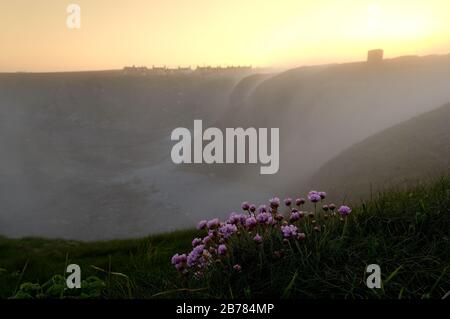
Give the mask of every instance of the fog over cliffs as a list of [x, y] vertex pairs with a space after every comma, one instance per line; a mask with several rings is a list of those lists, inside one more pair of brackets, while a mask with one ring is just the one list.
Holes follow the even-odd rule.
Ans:
[[321, 189], [326, 187], [332, 197], [338, 202], [344, 200], [355, 200], [374, 196], [380, 191], [386, 191], [391, 187], [399, 187], [413, 185], [418, 182], [433, 178], [439, 178], [444, 172], [450, 172], [450, 130], [449, 126], [450, 114], [450, 103], [439, 108], [422, 114], [389, 128], [366, 139], [352, 146], [344, 151], [321, 167], [306, 184]]
[[378, 132], [424, 112], [437, 108], [450, 101], [450, 56], [435, 56], [426, 58], [406, 57], [385, 61], [379, 65], [369, 65], [365, 63], [356, 63], [315, 67], [305, 67], [291, 70], [275, 76], [261, 83], [241, 105], [241, 113], [236, 116], [236, 122], [243, 125], [270, 126], [280, 127], [281, 141], [281, 157], [280, 174], [276, 177], [281, 181], [288, 181], [298, 185], [311, 175], [324, 163], [355, 143]]
[[[384, 61], [378, 65], [355, 63], [298, 68], [275, 74], [265, 74], [214, 76], [183, 75], [163, 76], [126, 76], [118, 72], [94, 72], [47, 74], [0, 74], [0, 234], [10, 236], [41, 236], [83, 239], [87, 240], [141, 236], [195, 225], [198, 219], [216, 216], [225, 217], [244, 200], [266, 201], [271, 195], [298, 197], [298, 192], [314, 185], [311, 178], [322, 166], [353, 145], [377, 133], [450, 102], [450, 56], [406, 57]], [[275, 175], [259, 175], [259, 165], [202, 165], [178, 166], [172, 163], [170, 133], [176, 127], [192, 128], [194, 119], [202, 119], [205, 126], [226, 127], [280, 127], [280, 172]]]

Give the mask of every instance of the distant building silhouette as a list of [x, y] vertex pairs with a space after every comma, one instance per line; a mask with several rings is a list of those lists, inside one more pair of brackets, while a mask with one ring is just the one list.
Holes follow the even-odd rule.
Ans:
[[153, 64], [152, 69], [150, 69], [150, 73], [152, 74], [159, 75], [164, 75], [168, 74], [168, 68], [166, 66], [160, 67], [155, 67]]
[[381, 49], [376, 49], [368, 51], [367, 59], [367, 63], [371, 64], [375, 64], [379, 63], [383, 61], [383, 57], [384, 51]]
[[137, 67], [133, 65], [132, 67], [127, 66], [123, 68], [123, 75], [138, 75], [142, 76], [153, 75], [177, 75], [194, 74], [192, 73], [203, 75], [217, 75], [232, 74], [249, 73], [253, 71], [252, 66], [229, 66], [225, 67], [217, 66], [198, 66], [195, 70], [190, 67], [182, 67], [178, 66], [178, 68], [169, 68], [165, 66], [160, 67], [156, 66], [152, 66], [152, 68], [143, 67]]
[[134, 66], [128, 67], [124, 67], [123, 70], [123, 74], [126, 75], [139, 75], [143, 76], [147, 75], [148, 71], [147, 67], [141, 66], [142, 67], [137, 67], [133, 65]]
[[176, 69], [171, 69], [172, 73], [177, 74], [188, 74], [192, 73], [192, 70], [190, 66], [188, 67], [180, 67], [180, 66]]
[[199, 74], [205, 75], [216, 74], [220, 74], [241, 73], [247, 73], [252, 71], [252, 66], [229, 66], [225, 67], [217, 66], [216, 67], [210, 66], [197, 66], [195, 72]]

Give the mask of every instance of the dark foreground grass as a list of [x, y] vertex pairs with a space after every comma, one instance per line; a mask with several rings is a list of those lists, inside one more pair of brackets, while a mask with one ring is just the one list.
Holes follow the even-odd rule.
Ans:
[[[201, 235], [197, 230], [182, 231], [140, 239], [85, 243], [74, 241], [50, 240], [33, 238], [15, 239], [0, 238], [0, 298], [9, 298], [21, 291], [20, 287], [25, 283], [43, 284], [56, 275], [64, 275], [66, 264], [75, 263], [81, 266], [83, 278], [96, 275], [104, 285], [101, 291], [101, 298], [255, 298], [259, 297], [316, 298], [450, 298], [450, 181], [447, 177], [430, 184], [420, 185], [410, 189], [386, 192], [375, 199], [354, 207], [344, 229], [343, 223], [326, 224], [330, 227], [326, 232], [310, 234], [297, 250], [298, 254], [276, 259], [267, 256], [240, 256], [244, 263], [242, 273], [224, 271], [219, 267], [202, 280], [181, 277], [169, 262], [175, 252], [188, 252], [191, 248], [191, 239]], [[381, 268], [383, 284], [381, 289], [367, 289], [366, 284], [366, 266], [370, 264], [378, 264]], [[44, 293], [40, 297], [50, 297]]]

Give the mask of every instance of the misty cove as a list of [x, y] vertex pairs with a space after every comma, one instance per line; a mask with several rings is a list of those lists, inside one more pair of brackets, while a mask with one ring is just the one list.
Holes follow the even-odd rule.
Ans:
[[211, 127], [203, 131], [203, 125], [202, 120], [194, 120], [194, 125], [193, 134], [188, 128], [177, 128], [172, 131], [171, 138], [172, 141], [178, 141], [172, 148], [171, 155], [172, 161], [176, 164], [189, 164], [193, 163], [198, 164], [202, 163], [211, 164], [217, 163], [222, 164], [245, 163], [254, 164], [261, 163], [260, 174], [274, 174], [278, 172], [279, 168], [279, 128], [270, 128], [270, 154], [269, 151], [269, 143], [268, 128], [256, 128], [226, 128], [224, 133], [219, 128]]

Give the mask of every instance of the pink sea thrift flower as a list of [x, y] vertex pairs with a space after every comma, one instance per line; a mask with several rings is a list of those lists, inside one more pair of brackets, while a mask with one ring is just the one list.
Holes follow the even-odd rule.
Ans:
[[213, 219], [207, 222], [207, 228], [210, 229], [217, 228], [220, 224], [220, 222], [218, 218], [214, 218], [216, 219]]
[[225, 255], [227, 251], [227, 249], [226, 245], [222, 244], [218, 246], [218, 254], [221, 255]]
[[227, 239], [233, 235], [237, 230], [237, 229], [236, 225], [232, 224], [225, 224], [219, 228], [219, 233], [226, 239]]
[[314, 191], [311, 191], [310, 193], [309, 191], [308, 198], [312, 203], [316, 203], [320, 201], [321, 199], [321, 197], [318, 192]]
[[240, 222], [241, 218], [241, 214], [235, 213], [237, 212], [232, 212], [230, 215], [230, 216], [227, 222], [230, 224], [236, 224]]
[[285, 205], [289, 207], [289, 205], [290, 207], [292, 203], [292, 199], [290, 198], [286, 198], [284, 201]]
[[261, 244], [262, 242], [262, 237], [257, 233], [254, 237], [253, 239], [257, 244]]
[[202, 239], [200, 238], [195, 238], [194, 240], [193, 238], [192, 245], [193, 247], [197, 246], [202, 243]]
[[246, 219], [245, 224], [246, 227], [250, 228], [254, 227], [257, 223], [257, 219], [256, 221], [255, 217], [250, 217]]
[[261, 224], [269, 224], [271, 223], [273, 218], [271, 214], [269, 213], [263, 212], [265, 213], [261, 213], [257, 215], [256, 216], [256, 221]]
[[339, 212], [341, 216], [346, 216], [350, 214], [352, 210], [351, 209], [351, 208], [345, 205], [343, 205], [338, 209], [338, 213]]
[[242, 268], [239, 264], [235, 264], [233, 267], [233, 268], [236, 272], [240, 272], [242, 269]]
[[297, 206], [301, 206], [302, 205], [306, 203], [304, 202], [306, 202], [304, 198], [297, 198], [296, 200], [296, 204]]
[[294, 225], [290, 224], [292, 225], [289, 225], [281, 226], [281, 230], [283, 234], [283, 237], [287, 238], [297, 236], [297, 232], [298, 228]]
[[171, 263], [174, 265], [179, 264], [180, 262], [180, 257], [181, 257], [178, 253], [174, 255], [171, 259]]
[[197, 266], [202, 267], [206, 266], [207, 262], [203, 254], [205, 246], [203, 245], [198, 245], [188, 254], [187, 259], [187, 264], [190, 268], [191, 267]]
[[268, 211], [268, 209], [266, 205], [260, 205], [258, 208], [258, 213], [264, 213]]
[[291, 213], [290, 220], [292, 221], [296, 221], [300, 219], [300, 213], [298, 211], [294, 211]]
[[214, 235], [213, 233], [208, 233], [208, 235], [203, 238], [202, 243], [203, 244], [205, 245], [209, 243], [213, 239]]
[[197, 229], [202, 230], [200, 229], [205, 229], [207, 225], [208, 221], [207, 220], [204, 220], [200, 221], [197, 225]]
[[280, 199], [277, 197], [273, 197], [275, 198], [271, 198], [269, 201], [270, 204], [272, 208], [276, 208], [279, 207], [280, 203]]

